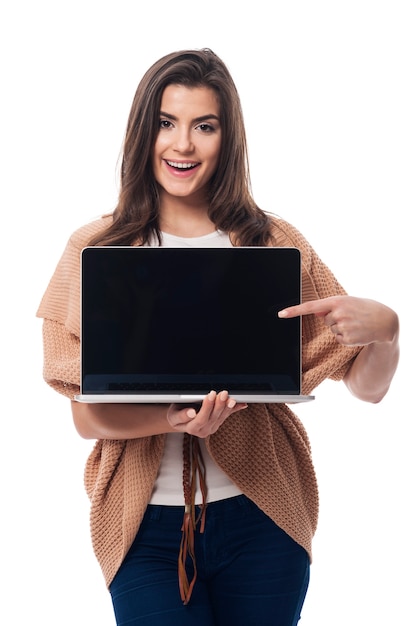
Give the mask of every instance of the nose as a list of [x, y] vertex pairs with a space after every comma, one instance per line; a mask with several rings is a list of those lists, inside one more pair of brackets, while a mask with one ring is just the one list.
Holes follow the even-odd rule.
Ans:
[[174, 149], [182, 153], [188, 153], [192, 151], [194, 147], [192, 140], [191, 133], [188, 128], [178, 128], [176, 133]]

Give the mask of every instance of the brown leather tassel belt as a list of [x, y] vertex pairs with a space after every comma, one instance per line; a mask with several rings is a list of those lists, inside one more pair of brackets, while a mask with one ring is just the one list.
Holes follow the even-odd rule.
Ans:
[[[185, 507], [182, 529], [182, 536], [178, 561], [179, 588], [182, 601], [186, 605], [190, 600], [197, 577], [197, 572], [194, 541], [194, 534], [198, 523], [200, 522], [200, 533], [204, 532], [207, 501], [207, 490], [204, 461], [198, 439], [197, 437], [185, 433], [183, 443], [183, 484]], [[195, 512], [195, 499], [198, 479], [202, 495], [202, 504], [197, 519]], [[190, 581], [186, 571], [186, 561], [189, 556], [192, 562], [193, 574]]]

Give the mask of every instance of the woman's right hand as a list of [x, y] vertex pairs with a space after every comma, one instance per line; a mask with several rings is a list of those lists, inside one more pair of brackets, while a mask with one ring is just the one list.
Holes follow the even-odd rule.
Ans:
[[218, 393], [211, 391], [197, 408], [193, 407], [186, 407], [180, 404], [171, 404], [168, 409], [167, 416], [168, 424], [177, 432], [186, 432], [197, 437], [204, 438], [216, 432], [229, 416], [247, 407], [247, 403], [239, 403], [231, 397], [230, 398], [228, 391], [224, 390]]

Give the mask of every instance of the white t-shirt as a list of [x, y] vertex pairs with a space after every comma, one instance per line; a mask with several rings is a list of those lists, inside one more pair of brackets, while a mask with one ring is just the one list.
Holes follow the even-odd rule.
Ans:
[[[183, 477], [183, 433], [167, 433], [162, 461], [151, 498], [150, 504], [167, 505], [184, 505], [184, 500], [182, 475]], [[204, 439], [199, 440], [206, 468], [206, 482], [208, 489], [207, 501], [214, 501], [238, 495], [242, 492], [229, 479], [208, 454]], [[162, 232], [162, 246], [167, 247], [232, 247], [228, 234], [220, 231], [216, 231], [205, 236], [188, 238], [179, 237]], [[201, 492], [198, 486], [195, 503], [199, 505], [202, 501]]]

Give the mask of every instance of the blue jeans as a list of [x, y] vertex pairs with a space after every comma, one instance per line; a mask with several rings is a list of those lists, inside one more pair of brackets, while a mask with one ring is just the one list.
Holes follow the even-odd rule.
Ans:
[[134, 543], [110, 586], [117, 626], [295, 626], [299, 620], [309, 581], [309, 559], [307, 553], [244, 495], [228, 499], [208, 504], [205, 531], [201, 534], [198, 526], [195, 535], [195, 547], [198, 576], [189, 605], [183, 605], [179, 593], [177, 567], [184, 507], [149, 505]]

